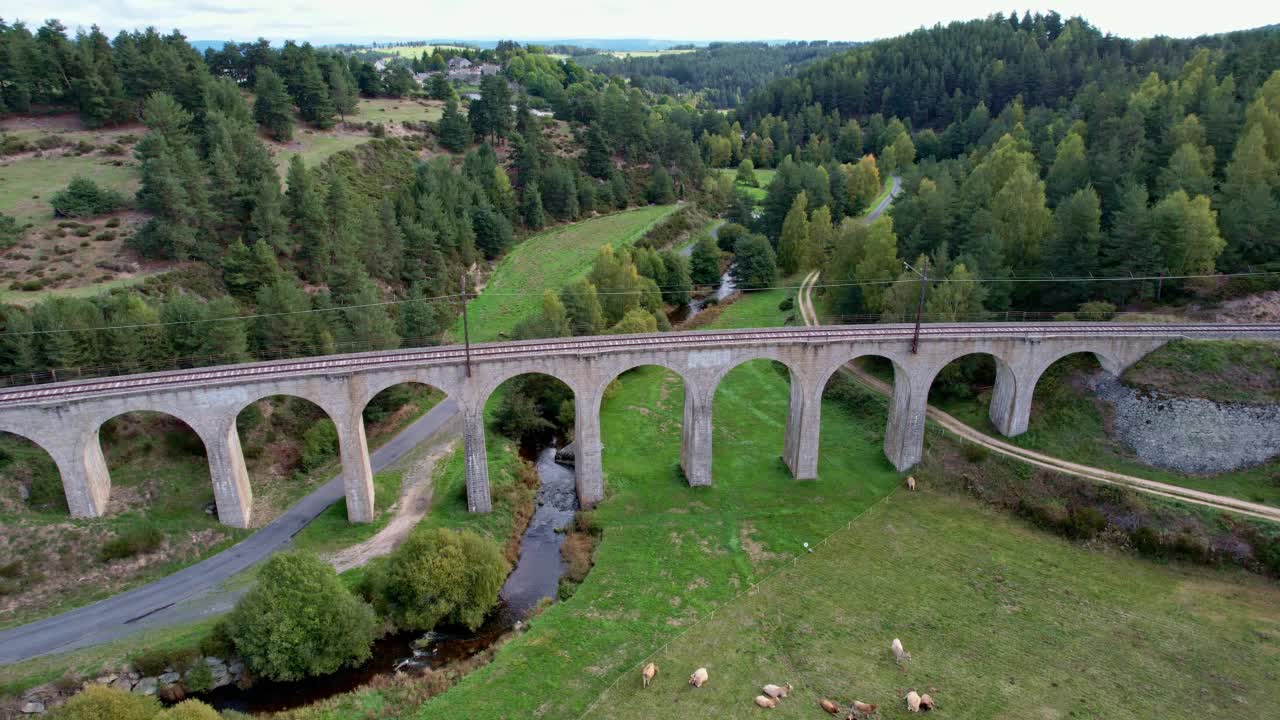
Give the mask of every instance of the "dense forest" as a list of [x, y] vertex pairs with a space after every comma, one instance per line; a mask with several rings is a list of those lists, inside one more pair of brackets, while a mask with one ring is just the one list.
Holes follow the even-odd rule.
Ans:
[[713, 43], [695, 52], [641, 56], [618, 57], [601, 54], [577, 58], [578, 62], [591, 69], [605, 74], [628, 77], [633, 85], [657, 94], [697, 93], [706, 101], [720, 108], [735, 108], [752, 93], [777, 78], [792, 74], [802, 66], [851, 48], [851, 43], [803, 42], [772, 44], [761, 42]]
[[[822, 267], [839, 314], [902, 318], [914, 301], [916, 283], [901, 263], [930, 266], [930, 314], [955, 320], [999, 310], [1069, 311], [1086, 301], [1143, 302], [1161, 287], [1172, 297], [1192, 283], [1019, 282], [1034, 276], [1183, 276], [1274, 267], [1280, 256], [1280, 33], [1271, 28], [1189, 40], [1128, 40], [1103, 34], [1083, 20], [1049, 15], [993, 16], [857, 46], [728, 44], [595, 70], [509, 41], [491, 50], [445, 49], [378, 68], [355, 52], [260, 40], [197, 53], [178, 32], [137, 31], [108, 38], [94, 29], [71, 36], [54, 20], [32, 31], [20, 23], [0, 24], [0, 112], [73, 111], [90, 127], [142, 121], [148, 130], [133, 150], [142, 167], [136, 206], [150, 218], [130, 242], [139, 254], [205, 268], [195, 281], [87, 299], [59, 297], [4, 312], [0, 373], [37, 379], [49, 370], [142, 368], [433, 343], [453, 318], [458, 278], [535, 230], [635, 204], [689, 201], [731, 220], [716, 240], [700, 240], [689, 265], [670, 254], [625, 251], [606, 259], [593, 290], [633, 290], [638, 298], [620, 311], [581, 287], [545, 302], [545, 314], [521, 326], [524, 336], [661, 327], [661, 305], [687, 300], [687, 284], [713, 282], [731, 254], [742, 287], [765, 287], [777, 277]], [[359, 97], [423, 96], [444, 102], [444, 116], [405, 135], [374, 140], [311, 168], [296, 160], [281, 183], [263, 143], [352, 121]], [[436, 72], [454, 53], [501, 65], [467, 100], [438, 72], [420, 86], [413, 71]], [[857, 220], [895, 174], [906, 189], [890, 215], [868, 226]], [[103, 198], [82, 181], [66, 189], [67, 200], [92, 209]], [[774, 170], [762, 201], [745, 193], [761, 169]], [[728, 114], [697, 100], [747, 94]], [[570, 137], [569, 149], [550, 140], [556, 130]], [[252, 321], [218, 322], [251, 313]]]

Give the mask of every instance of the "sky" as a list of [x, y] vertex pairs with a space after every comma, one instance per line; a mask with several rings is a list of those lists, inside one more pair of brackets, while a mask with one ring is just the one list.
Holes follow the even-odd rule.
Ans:
[[[42, 0], [34, 10], [5, 13], [6, 20], [23, 19], [33, 26], [55, 17], [73, 30], [97, 23], [107, 34], [153, 25], [165, 31], [178, 27], [190, 40], [250, 40], [260, 37], [318, 42], [430, 39], [648, 38], [703, 41], [714, 40], [785, 39], [867, 40], [899, 35], [919, 27], [1029, 8], [1011, 0], [1007, 6], [972, 0], [922, 0], [884, 3], [843, 0], [809, 0], [794, 6], [787, 2], [752, 0], [384, 0], [372, 3], [354, 3], [348, 0], [76, 0]], [[1029, 6], [1032, 11], [1054, 8], [1064, 16], [1081, 15], [1106, 32], [1133, 38], [1161, 35], [1184, 37], [1249, 28], [1280, 22], [1280, 9], [1265, 0], [1154, 3], [1129, 0], [1081, 0], [1049, 6]]]

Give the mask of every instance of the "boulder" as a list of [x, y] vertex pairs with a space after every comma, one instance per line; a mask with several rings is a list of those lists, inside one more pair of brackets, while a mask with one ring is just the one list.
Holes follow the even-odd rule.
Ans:
[[158, 689], [159, 683], [157, 677], [144, 677], [139, 680], [136, 685], [131, 689], [133, 693], [146, 695], [155, 695]]
[[36, 701], [32, 701], [24, 704], [21, 709], [21, 712], [25, 714], [40, 714], [44, 713], [46, 709], [44, 703]]
[[203, 658], [203, 662], [210, 667], [211, 670], [221, 666], [226, 666], [226, 662], [219, 658], [211, 656], [207, 656]]
[[110, 684], [111, 687], [128, 692], [132, 689], [134, 682], [126, 676], [120, 676]]
[[232, 676], [223, 669], [222, 672], [214, 672], [211, 681], [211, 687], [214, 689], [229, 685], [233, 682]]
[[182, 677], [178, 672], [169, 671], [159, 676], [157, 679], [160, 685], [167, 685], [175, 683]]
[[243, 674], [245, 667], [242, 661], [236, 660], [228, 665], [228, 671], [233, 677], [237, 677]]
[[114, 683], [118, 678], [118, 676], [114, 674], [108, 674], [99, 677], [95, 680], [98, 684], [102, 684], [104, 685]]

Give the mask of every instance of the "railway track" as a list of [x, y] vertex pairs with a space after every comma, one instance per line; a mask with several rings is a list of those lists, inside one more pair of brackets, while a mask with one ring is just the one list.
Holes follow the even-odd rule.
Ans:
[[[1016, 446], [980, 431], [935, 407], [928, 405], [927, 416], [939, 426], [964, 440], [984, 447], [999, 454], [1042, 468], [1096, 482], [1126, 487], [1147, 494], [1280, 523], [1280, 509], [1260, 504], [1127, 475], [1072, 462]], [[821, 326], [812, 305], [811, 291], [819, 275], [817, 270], [804, 278], [797, 299], [797, 304], [806, 326]], [[893, 388], [850, 362], [843, 369], [854, 377], [862, 385], [884, 396], [891, 396]], [[1165, 328], [1205, 328], [1203, 325], [1182, 324], [1161, 326]], [[1257, 325], [1262, 328], [1275, 326]], [[1237, 327], [1233, 326], [1208, 326], [1213, 327]], [[1193, 334], [1202, 335], [1197, 329]]]
[[[0, 406], [75, 398], [92, 394], [177, 386], [199, 386], [254, 379], [351, 372], [404, 365], [454, 364], [465, 360], [468, 351], [461, 345], [425, 349], [380, 351], [297, 360], [284, 360], [223, 366], [200, 370], [169, 371], [16, 387], [0, 391]], [[471, 362], [552, 355], [606, 354], [613, 351], [716, 348], [764, 343], [909, 340], [915, 330], [910, 324], [821, 326], [815, 323], [803, 328], [721, 331], [703, 331], [611, 337], [586, 337], [557, 340], [478, 344], [470, 348]], [[1005, 323], [932, 324], [921, 327], [920, 336], [925, 339], [1021, 338], [1079, 336], [1231, 336], [1256, 333], [1280, 335], [1280, 324], [1212, 324]], [[805, 288], [811, 287], [817, 276], [808, 277]]]

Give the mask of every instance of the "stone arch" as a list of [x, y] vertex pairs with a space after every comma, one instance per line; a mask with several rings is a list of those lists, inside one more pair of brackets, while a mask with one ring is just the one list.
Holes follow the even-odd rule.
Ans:
[[1025, 377], [1025, 363], [1011, 362], [1005, 353], [989, 347], [976, 347], [957, 352], [950, 352], [943, 358], [929, 366], [924, 377], [926, 402], [930, 401], [939, 377], [945, 371], [956, 363], [969, 358], [991, 358], [994, 363], [994, 373], [988, 415], [993, 425], [1004, 435], [1013, 436], [1025, 431], [1024, 408], [1029, 412], [1031, 393], [1031, 388], [1027, 385]]
[[[20, 463], [24, 473], [31, 471], [31, 484], [26, 486], [24, 491], [19, 491], [35, 507], [36, 502], [61, 494], [60, 502], [66, 505], [67, 512], [71, 511], [70, 500], [70, 491], [63, 481], [62, 469], [53, 448], [47, 447], [35, 438], [38, 433], [6, 424], [0, 424], [0, 438], [9, 443], [15, 443], [33, 448], [31, 462], [27, 462], [17, 457], [9, 456], [0, 477], [0, 482], [14, 481], [15, 486], [21, 483], [21, 478], [16, 476], [14, 471]], [[45, 482], [41, 466], [47, 463], [56, 479], [48, 478], [49, 482]], [[53, 482], [57, 483], [58, 490], [54, 489]], [[12, 439], [4, 438], [8, 434]]]
[[[856, 350], [841, 355], [839, 360], [824, 368], [818, 375], [820, 382], [817, 386], [816, 408], [820, 410], [822, 394], [832, 378], [844, 367], [862, 358], [879, 358], [889, 361], [893, 369], [893, 379], [881, 389], [890, 396], [883, 447], [887, 458], [900, 472], [919, 462], [923, 449], [923, 436], [929, 384], [933, 377], [921, 368], [916, 356], [905, 355], [873, 349]], [[870, 381], [878, 385], [883, 382], [873, 376]], [[812, 443], [816, 455], [817, 442], [816, 433]]]
[[[94, 465], [100, 462], [108, 492], [115, 483], [111, 476], [113, 470], [118, 474], [121, 468], [112, 451], [132, 441], [135, 447], [141, 439], [149, 443], [158, 439], [173, 449], [189, 455], [203, 457], [205, 466], [210, 467], [211, 455], [203, 426], [191, 412], [175, 411], [163, 403], [144, 403], [124, 409], [116, 405], [94, 418], [91, 435], [86, 441], [84, 452], [87, 464]], [[213, 489], [211, 481], [208, 486], [200, 486], [189, 499], [183, 491], [187, 488], [169, 487], [162, 497], [162, 502], [167, 503], [192, 501], [191, 512], [202, 512], [208, 501], [207, 488]], [[239, 521], [235, 508], [219, 506], [219, 519], [228, 524], [235, 524]], [[151, 433], [157, 429], [161, 431], [162, 440]], [[164, 423], [176, 423], [179, 427], [164, 427]], [[213, 480], [211, 466], [209, 478]], [[213, 494], [216, 502], [217, 494], [215, 490]]]
[[[783, 427], [783, 446], [780, 457], [797, 479], [816, 479], [816, 445], [812, 454], [803, 449], [807, 438], [817, 434], [820, 399], [813, 401], [811, 389], [812, 375], [793, 354], [773, 348], [754, 349], [750, 352], [733, 356], [730, 361], [719, 366], [708, 377], [700, 398], [686, 399], [684, 451], [682, 455], [682, 465], [690, 485], [708, 485], [712, 484], [713, 420], [716, 398], [726, 378], [734, 371], [756, 361], [767, 361], [780, 364], [787, 370], [788, 391], [787, 412]], [[811, 454], [813, 461], [811, 468], [808, 459]]]
[[[603, 374], [591, 399], [583, 404], [589, 412], [593, 407], [598, 419], [603, 461], [620, 446], [642, 446], [661, 461], [647, 466], [660, 468], [666, 479], [678, 478], [682, 448], [687, 434], [682, 432], [675, 441], [676, 448], [664, 433], [663, 424], [651, 417], [636, 417], [628, 414], [625, 433], [619, 427], [606, 428], [602, 411], [605, 393], [612, 383], [635, 371], [647, 371], [643, 377], [628, 378], [627, 383], [642, 383], [653, 390], [650, 400], [673, 404], [676, 409], [684, 407], [689, 398], [698, 392], [696, 380], [670, 363], [659, 361], [628, 362]], [[613, 464], [614, 472], [630, 473], [632, 469]]]
[[[364, 460], [356, 462], [367, 468], [369, 464], [363, 441], [363, 424], [352, 422], [352, 413], [346, 412], [337, 399], [321, 402], [291, 388], [255, 388], [254, 392], [247, 395], [218, 419], [210, 434], [220, 445], [227, 468], [222, 474], [226, 481], [241, 489], [235, 492], [237, 496], [251, 498], [250, 483], [255, 473], [262, 482], [273, 469], [263, 467], [256, 461], [259, 456], [286, 457], [285, 449], [296, 453], [287, 467], [275, 466], [277, 470], [288, 472], [296, 468], [305, 472], [314, 471], [325, 461], [322, 455], [311, 454], [306, 459], [314, 464], [310, 467], [303, 466], [306, 434], [327, 420], [332, 423], [337, 437], [336, 459], [341, 459], [350, 519], [354, 510], [352, 500], [353, 484], [366, 489], [365, 493], [372, 500], [372, 474], [352, 476], [348, 466], [349, 436], [359, 435], [355, 453], [364, 455]], [[259, 408], [260, 402], [284, 400], [265, 414]], [[296, 413], [297, 403], [305, 403], [310, 416], [299, 417]], [[249, 471], [243, 448], [249, 448], [247, 459], [259, 466], [253, 475]], [[270, 442], [281, 442], [280, 448], [271, 448]], [[283, 410], [291, 411], [287, 418], [280, 415]]]

